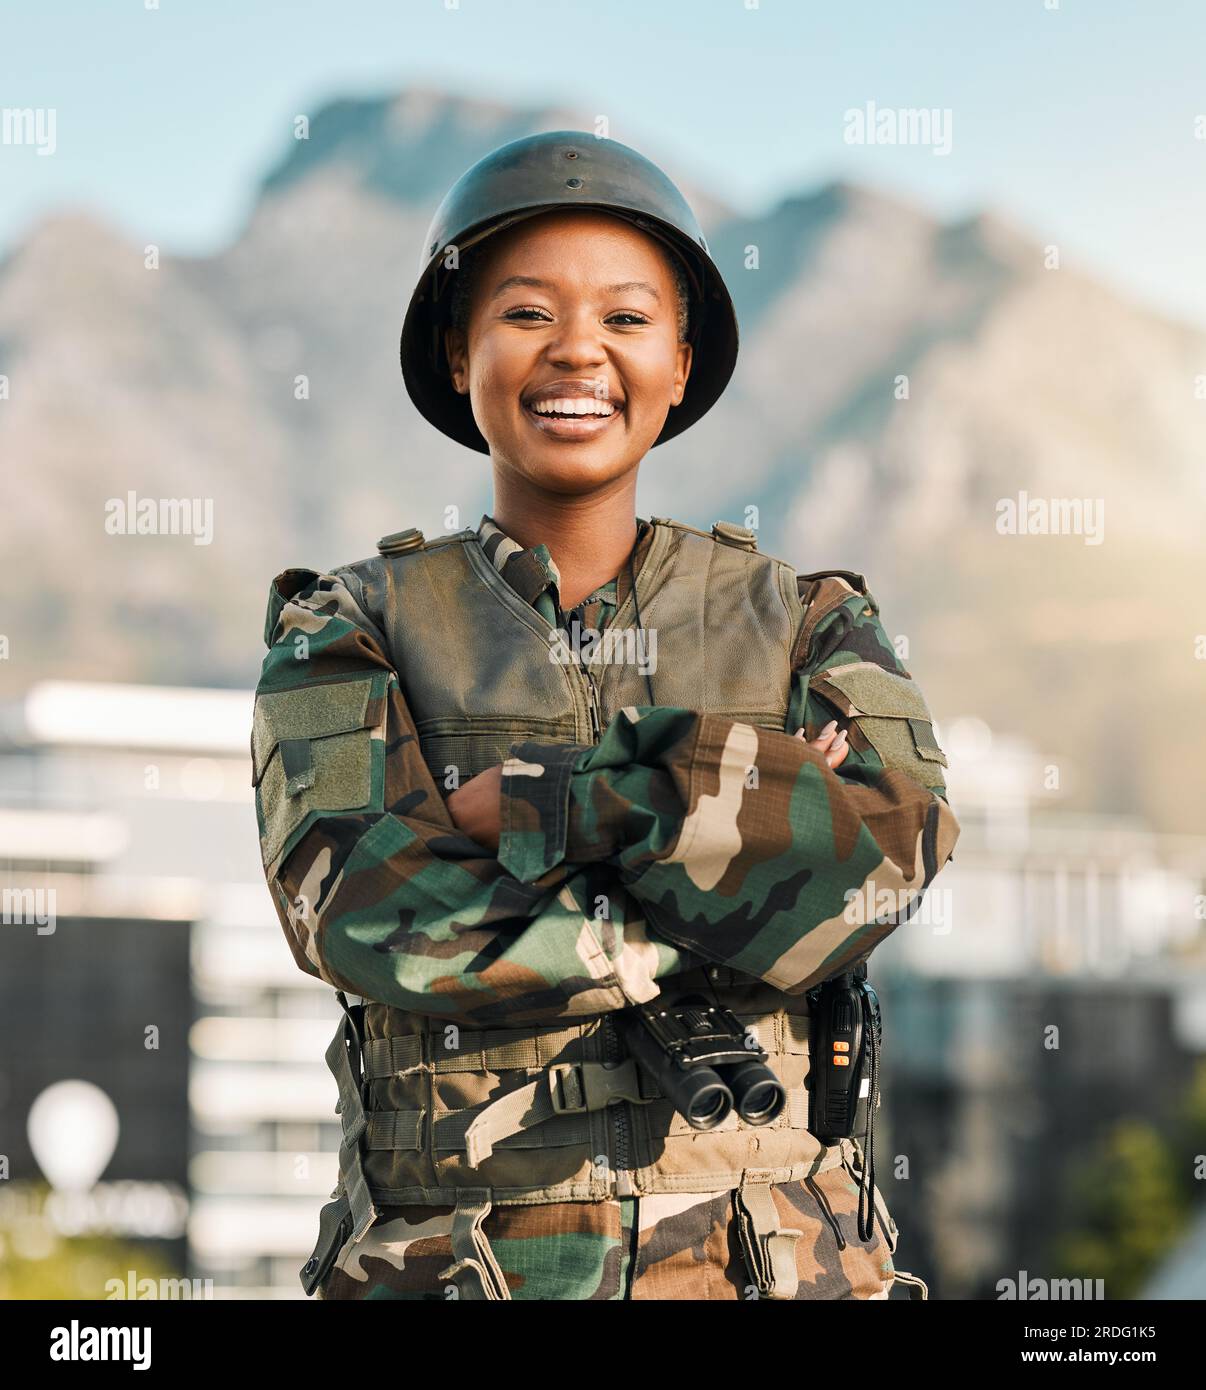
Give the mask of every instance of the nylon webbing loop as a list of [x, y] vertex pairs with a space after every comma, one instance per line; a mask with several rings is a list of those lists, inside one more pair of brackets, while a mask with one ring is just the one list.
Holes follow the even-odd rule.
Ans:
[[648, 1098], [641, 1094], [639, 1075], [635, 1061], [630, 1058], [616, 1067], [594, 1062], [553, 1064], [537, 1079], [499, 1097], [481, 1109], [464, 1134], [468, 1163], [475, 1168], [491, 1156], [495, 1144], [508, 1137], [541, 1125], [555, 1116], [601, 1110], [612, 1100], [626, 1100], [632, 1103], [646, 1103]]
[[362, 1163], [360, 1141], [368, 1127], [361, 1089], [361, 1049], [363, 1006], [350, 1006], [343, 992], [337, 991], [336, 996], [345, 1014], [326, 1053], [326, 1061], [336, 1080], [339, 1096], [336, 1111], [340, 1116], [343, 1133], [339, 1154], [340, 1172], [353, 1220], [352, 1237], [358, 1241], [380, 1213], [372, 1200]]
[[422, 1035], [412, 1034], [367, 1040], [363, 1049], [364, 1077], [366, 1081], [392, 1078], [421, 1068], [423, 1063], [422, 1050]]
[[[587, 1114], [577, 1115], [554, 1115], [534, 1127], [529, 1127], [504, 1137], [494, 1137], [493, 1146], [509, 1149], [550, 1149], [579, 1146], [588, 1143], [591, 1137], [590, 1122]], [[444, 1112], [433, 1116], [433, 1148], [437, 1151], [467, 1151], [466, 1133], [481, 1110], [475, 1108]]]
[[900, 1283], [907, 1288], [909, 1299], [916, 1301], [928, 1301], [928, 1286], [922, 1278], [910, 1272], [896, 1269], [894, 1281]]
[[368, 1151], [391, 1150], [419, 1151], [423, 1148], [423, 1128], [426, 1111], [401, 1110], [397, 1111], [373, 1111], [368, 1114], [363, 1146]]
[[[440, 1279], [453, 1279], [462, 1299], [473, 1301], [499, 1301], [512, 1299], [509, 1288], [483, 1229], [484, 1219], [491, 1209], [491, 1193], [489, 1188], [463, 1188], [458, 1190], [450, 1237], [454, 1263], [439, 1274]], [[475, 1277], [468, 1280], [462, 1277], [471, 1272]]]
[[798, 1275], [795, 1256], [796, 1243], [803, 1233], [799, 1229], [782, 1227], [768, 1180], [746, 1170], [736, 1196], [740, 1238], [751, 1275], [761, 1296], [778, 1300], [794, 1300], [798, 1289]]
[[[592, 1030], [586, 1025], [547, 1032], [526, 1033], [516, 1029], [460, 1030], [455, 1048], [446, 1047], [439, 1032], [428, 1033], [429, 1066], [437, 1074], [539, 1069], [557, 1061], [576, 1060]], [[390, 1079], [424, 1067], [422, 1034], [409, 1034], [368, 1040], [362, 1049], [365, 1081]], [[799, 1055], [807, 1051], [810, 1024], [807, 1014], [784, 1014], [780, 1031], [775, 1013], [759, 1015], [736, 1015], [743, 1026], [756, 1032], [772, 1059], [782, 1054]]]

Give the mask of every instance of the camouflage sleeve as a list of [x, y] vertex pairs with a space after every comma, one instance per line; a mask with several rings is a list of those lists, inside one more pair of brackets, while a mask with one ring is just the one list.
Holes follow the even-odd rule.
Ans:
[[642, 903], [656, 935], [795, 994], [860, 960], [912, 913], [955, 845], [960, 828], [945, 798], [941, 754], [921, 692], [897, 659], [871, 596], [838, 579], [810, 596], [795, 658], [788, 728], [804, 724], [809, 739], [831, 718], [848, 729], [852, 752], [835, 772], [802, 738], [688, 710], [642, 707], [620, 712], [597, 746], [580, 752], [568, 767], [543, 744], [518, 744], [504, 768], [504, 819], [500, 858], [520, 879], [544, 872], [562, 859], [614, 863], [624, 887]]
[[339, 576], [293, 569], [277, 577], [271, 592], [264, 636], [269, 649], [257, 687], [252, 738], [253, 772], [262, 862], [278, 916], [298, 967], [340, 989], [407, 1010], [476, 1023], [534, 1021], [610, 1011], [657, 996], [656, 979], [701, 963], [671, 942], [650, 939], [639, 903], [615, 885], [615, 869], [601, 864], [559, 867], [536, 881], [519, 882], [485, 849], [457, 830], [423, 759], [412, 718], [380, 638]]
[[884, 766], [904, 769], [925, 787], [947, 801], [943, 771], [948, 761], [937, 743], [932, 720], [922, 694], [898, 656], [879, 619], [879, 604], [866, 588], [856, 589], [838, 575], [826, 575], [810, 586], [800, 580], [805, 617], [797, 647], [797, 661], [787, 728], [805, 727], [807, 739], [814, 737], [831, 719], [847, 730], [850, 751], [838, 771], [842, 779], [872, 786]]

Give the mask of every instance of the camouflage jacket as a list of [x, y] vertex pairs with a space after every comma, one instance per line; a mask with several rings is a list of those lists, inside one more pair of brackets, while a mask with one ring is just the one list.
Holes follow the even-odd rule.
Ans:
[[[857, 575], [839, 572], [797, 576], [805, 613], [794, 651], [787, 730], [781, 733], [682, 708], [636, 706], [614, 717], [596, 745], [519, 743], [503, 767], [500, 847], [495, 855], [457, 830], [422, 755], [405, 696], [382, 639], [339, 575], [291, 568], [272, 584], [264, 633], [268, 651], [257, 688], [257, 720], [262, 696], [378, 676], [363, 723], [384, 748], [367, 802], [342, 792], [319, 802], [279, 845], [265, 846], [264, 754], [252, 732], [265, 875], [297, 966], [344, 991], [405, 1010], [475, 1024], [536, 1022], [603, 1013], [654, 998], [662, 982], [704, 964], [722, 965], [795, 995], [861, 959], [912, 913], [959, 837], [927, 708], [880, 622], [878, 604]], [[562, 622], [556, 568], [543, 545], [525, 551], [483, 517], [478, 540], [504, 577], [551, 622]], [[837, 771], [793, 732], [802, 725], [810, 739], [832, 718], [849, 733], [850, 752]], [[582, 604], [578, 616], [603, 626], [623, 597], [623, 572]], [[892, 892], [894, 909], [865, 920], [848, 909], [853, 896]], [[869, 673], [901, 700], [891, 711], [862, 698], [856, 676]], [[637, 574], [649, 528], [642, 523], [632, 561]]]

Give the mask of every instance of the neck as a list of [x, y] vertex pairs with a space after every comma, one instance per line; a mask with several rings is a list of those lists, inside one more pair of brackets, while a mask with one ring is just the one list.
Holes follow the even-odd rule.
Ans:
[[525, 549], [544, 543], [556, 564], [561, 577], [560, 603], [563, 609], [572, 608], [595, 589], [615, 577], [627, 561], [636, 539], [635, 499], [636, 471], [592, 495], [578, 496], [537, 491], [495, 473], [493, 518], [498, 526]]

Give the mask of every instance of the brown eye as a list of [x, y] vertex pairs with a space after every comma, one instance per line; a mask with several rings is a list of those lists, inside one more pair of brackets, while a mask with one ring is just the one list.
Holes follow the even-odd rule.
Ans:
[[528, 321], [540, 321], [542, 315], [547, 319], [551, 319], [544, 310], [531, 306], [522, 306], [505, 312], [502, 317], [507, 320]]
[[607, 322], [611, 322], [618, 319], [626, 319], [632, 324], [636, 325], [650, 323], [649, 319], [643, 316], [627, 311], [623, 311], [609, 317]]

